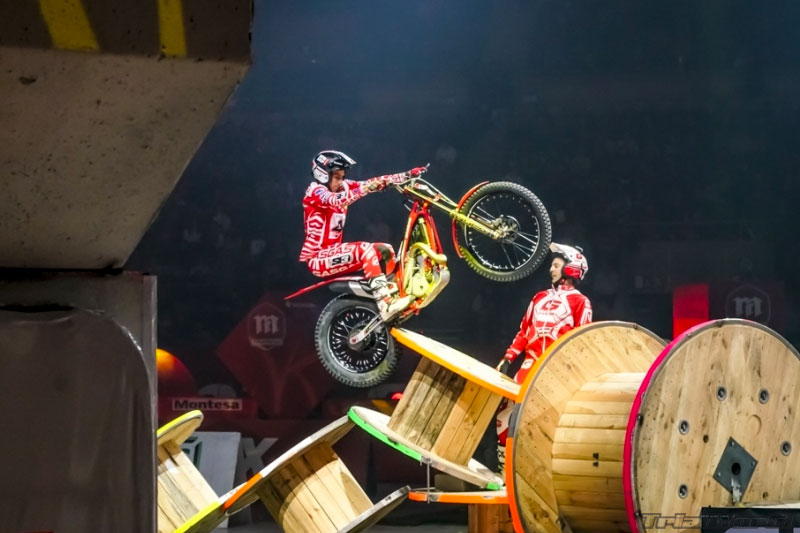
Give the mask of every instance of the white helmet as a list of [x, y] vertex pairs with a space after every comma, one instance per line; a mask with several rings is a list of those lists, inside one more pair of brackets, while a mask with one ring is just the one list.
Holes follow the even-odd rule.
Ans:
[[550, 250], [555, 256], [560, 257], [565, 261], [562, 271], [562, 276], [573, 278], [579, 280], [583, 280], [588, 270], [588, 263], [586, 258], [583, 254], [582, 248], [555, 243], [550, 243]]

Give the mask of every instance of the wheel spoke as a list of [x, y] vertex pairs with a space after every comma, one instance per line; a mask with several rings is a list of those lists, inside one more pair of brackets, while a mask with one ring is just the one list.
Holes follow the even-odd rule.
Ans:
[[332, 319], [331, 325], [328, 336], [328, 346], [335, 359], [336, 363], [351, 372], [361, 373], [370, 371], [377, 367], [388, 354], [388, 339], [384, 329], [371, 333], [362, 343], [357, 346], [350, 345], [349, 340], [351, 334], [366, 326], [376, 315], [375, 311], [367, 307], [351, 307], [343, 310]]
[[486, 218], [490, 221], [501, 221], [512, 232], [506, 240], [495, 240], [473, 229], [465, 228], [464, 235], [469, 248], [481, 263], [498, 271], [512, 271], [523, 265], [534, 257], [539, 245], [539, 223], [529, 205], [515, 195], [499, 193], [489, 195], [478, 200], [470, 210], [469, 216]]

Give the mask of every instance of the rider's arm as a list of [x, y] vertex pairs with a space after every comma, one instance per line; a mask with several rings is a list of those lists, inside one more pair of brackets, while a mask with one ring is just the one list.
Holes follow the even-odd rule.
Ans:
[[314, 205], [333, 207], [346, 207], [371, 192], [364, 187], [360, 186], [363, 182], [348, 181], [348, 186], [342, 192], [332, 192], [326, 186], [318, 184], [314, 187], [310, 194], [307, 194], [307, 203]]
[[401, 182], [407, 178], [407, 173], [398, 173], [374, 177], [363, 181], [354, 181], [348, 180], [346, 190], [339, 192], [333, 192], [323, 185], [317, 185], [309, 196], [308, 201], [311, 204], [332, 207], [346, 207], [368, 194], [381, 190], [391, 183]]
[[533, 318], [534, 308], [534, 301], [532, 300], [529, 305], [525, 314], [521, 322], [519, 330], [506, 352], [503, 358], [511, 362], [512, 362], [524, 351], [529, 341], [528, 337]]

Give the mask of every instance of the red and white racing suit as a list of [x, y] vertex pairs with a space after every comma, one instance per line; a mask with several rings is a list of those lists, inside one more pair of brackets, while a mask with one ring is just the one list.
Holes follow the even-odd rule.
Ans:
[[344, 180], [342, 190], [338, 192], [332, 192], [324, 185], [317, 182], [310, 183], [303, 198], [305, 238], [298, 260], [306, 262], [310, 270], [315, 276], [324, 277], [363, 269], [365, 276], [370, 279], [383, 273], [380, 263], [381, 257], [385, 259], [387, 272], [393, 271], [395, 260], [394, 251], [390, 244], [362, 242], [342, 243], [342, 233], [346, 219], [347, 209], [350, 204], [372, 192], [382, 189], [387, 183], [403, 179], [404, 174], [391, 174], [359, 182], [351, 180]]
[[[522, 383], [534, 363], [555, 340], [575, 327], [591, 322], [592, 310], [590, 300], [574, 287], [563, 285], [539, 292], [532, 299], [522, 320], [519, 331], [503, 357], [512, 363], [524, 350], [525, 358], [514, 379], [517, 383]], [[505, 398], [498, 409], [497, 422], [498, 441], [501, 446], [505, 446], [510, 415], [514, 404]]]

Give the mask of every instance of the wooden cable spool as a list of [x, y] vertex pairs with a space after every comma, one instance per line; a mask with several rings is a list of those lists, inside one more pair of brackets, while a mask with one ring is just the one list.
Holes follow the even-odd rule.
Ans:
[[556, 341], [534, 365], [525, 382], [513, 415], [506, 448], [506, 481], [512, 517], [517, 531], [559, 533], [565, 521], [576, 532], [618, 531], [627, 526], [622, 489], [622, 454], [627, 420], [640, 382], [665, 345], [664, 341], [652, 333], [634, 324], [619, 322], [598, 322], [575, 329]]
[[[157, 513], [159, 533], [170, 533], [179, 529], [199, 515], [215, 515], [209, 519], [212, 523], [210, 530], [225, 519], [216, 493], [181, 449], [181, 444], [202, 424], [203, 416], [200, 411], [190, 411], [159, 429], [156, 436], [157, 444]], [[215, 514], [209, 509], [217, 509]]]
[[495, 415], [502, 398], [516, 399], [521, 386], [507, 376], [465, 354], [436, 341], [407, 330], [394, 328], [391, 333], [399, 342], [415, 350], [423, 356], [391, 417], [387, 417], [363, 408], [351, 408], [351, 418], [378, 438], [417, 459], [423, 459], [438, 469], [483, 488], [496, 489], [502, 487], [502, 479], [472, 459], [479, 442]]
[[660, 341], [636, 326], [617, 323], [598, 323], [577, 329], [554, 344], [536, 366], [512, 420], [508, 488], [514, 522], [520, 532], [559, 531], [566, 525], [575, 533], [613, 531], [639, 532], [682, 531], [698, 526], [702, 506], [720, 507], [764, 501], [800, 501], [800, 454], [791, 451], [799, 445], [800, 427], [795, 421], [800, 404], [800, 355], [777, 334], [753, 322], [728, 319], [704, 323], [678, 337], [643, 370], [642, 366], [658, 349]]
[[360, 486], [332, 447], [341, 438], [354, 426], [345, 415], [301, 441], [272, 462], [229, 498], [224, 507], [231, 513], [259, 498], [280, 527], [288, 533], [351, 533], [368, 529], [407, 498], [409, 487], [401, 488], [374, 504]]
[[724, 319], [699, 325], [675, 339], [662, 353], [645, 378], [635, 400], [627, 431], [623, 469], [629, 522], [633, 531], [664, 531], [665, 522], [676, 516], [686, 515], [679, 530], [698, 524], [702, 506], [725, 507], [775, 501], [800, 501], [800, 387], [800, 354], [777, 333], [757, 323], [735, 319]]

